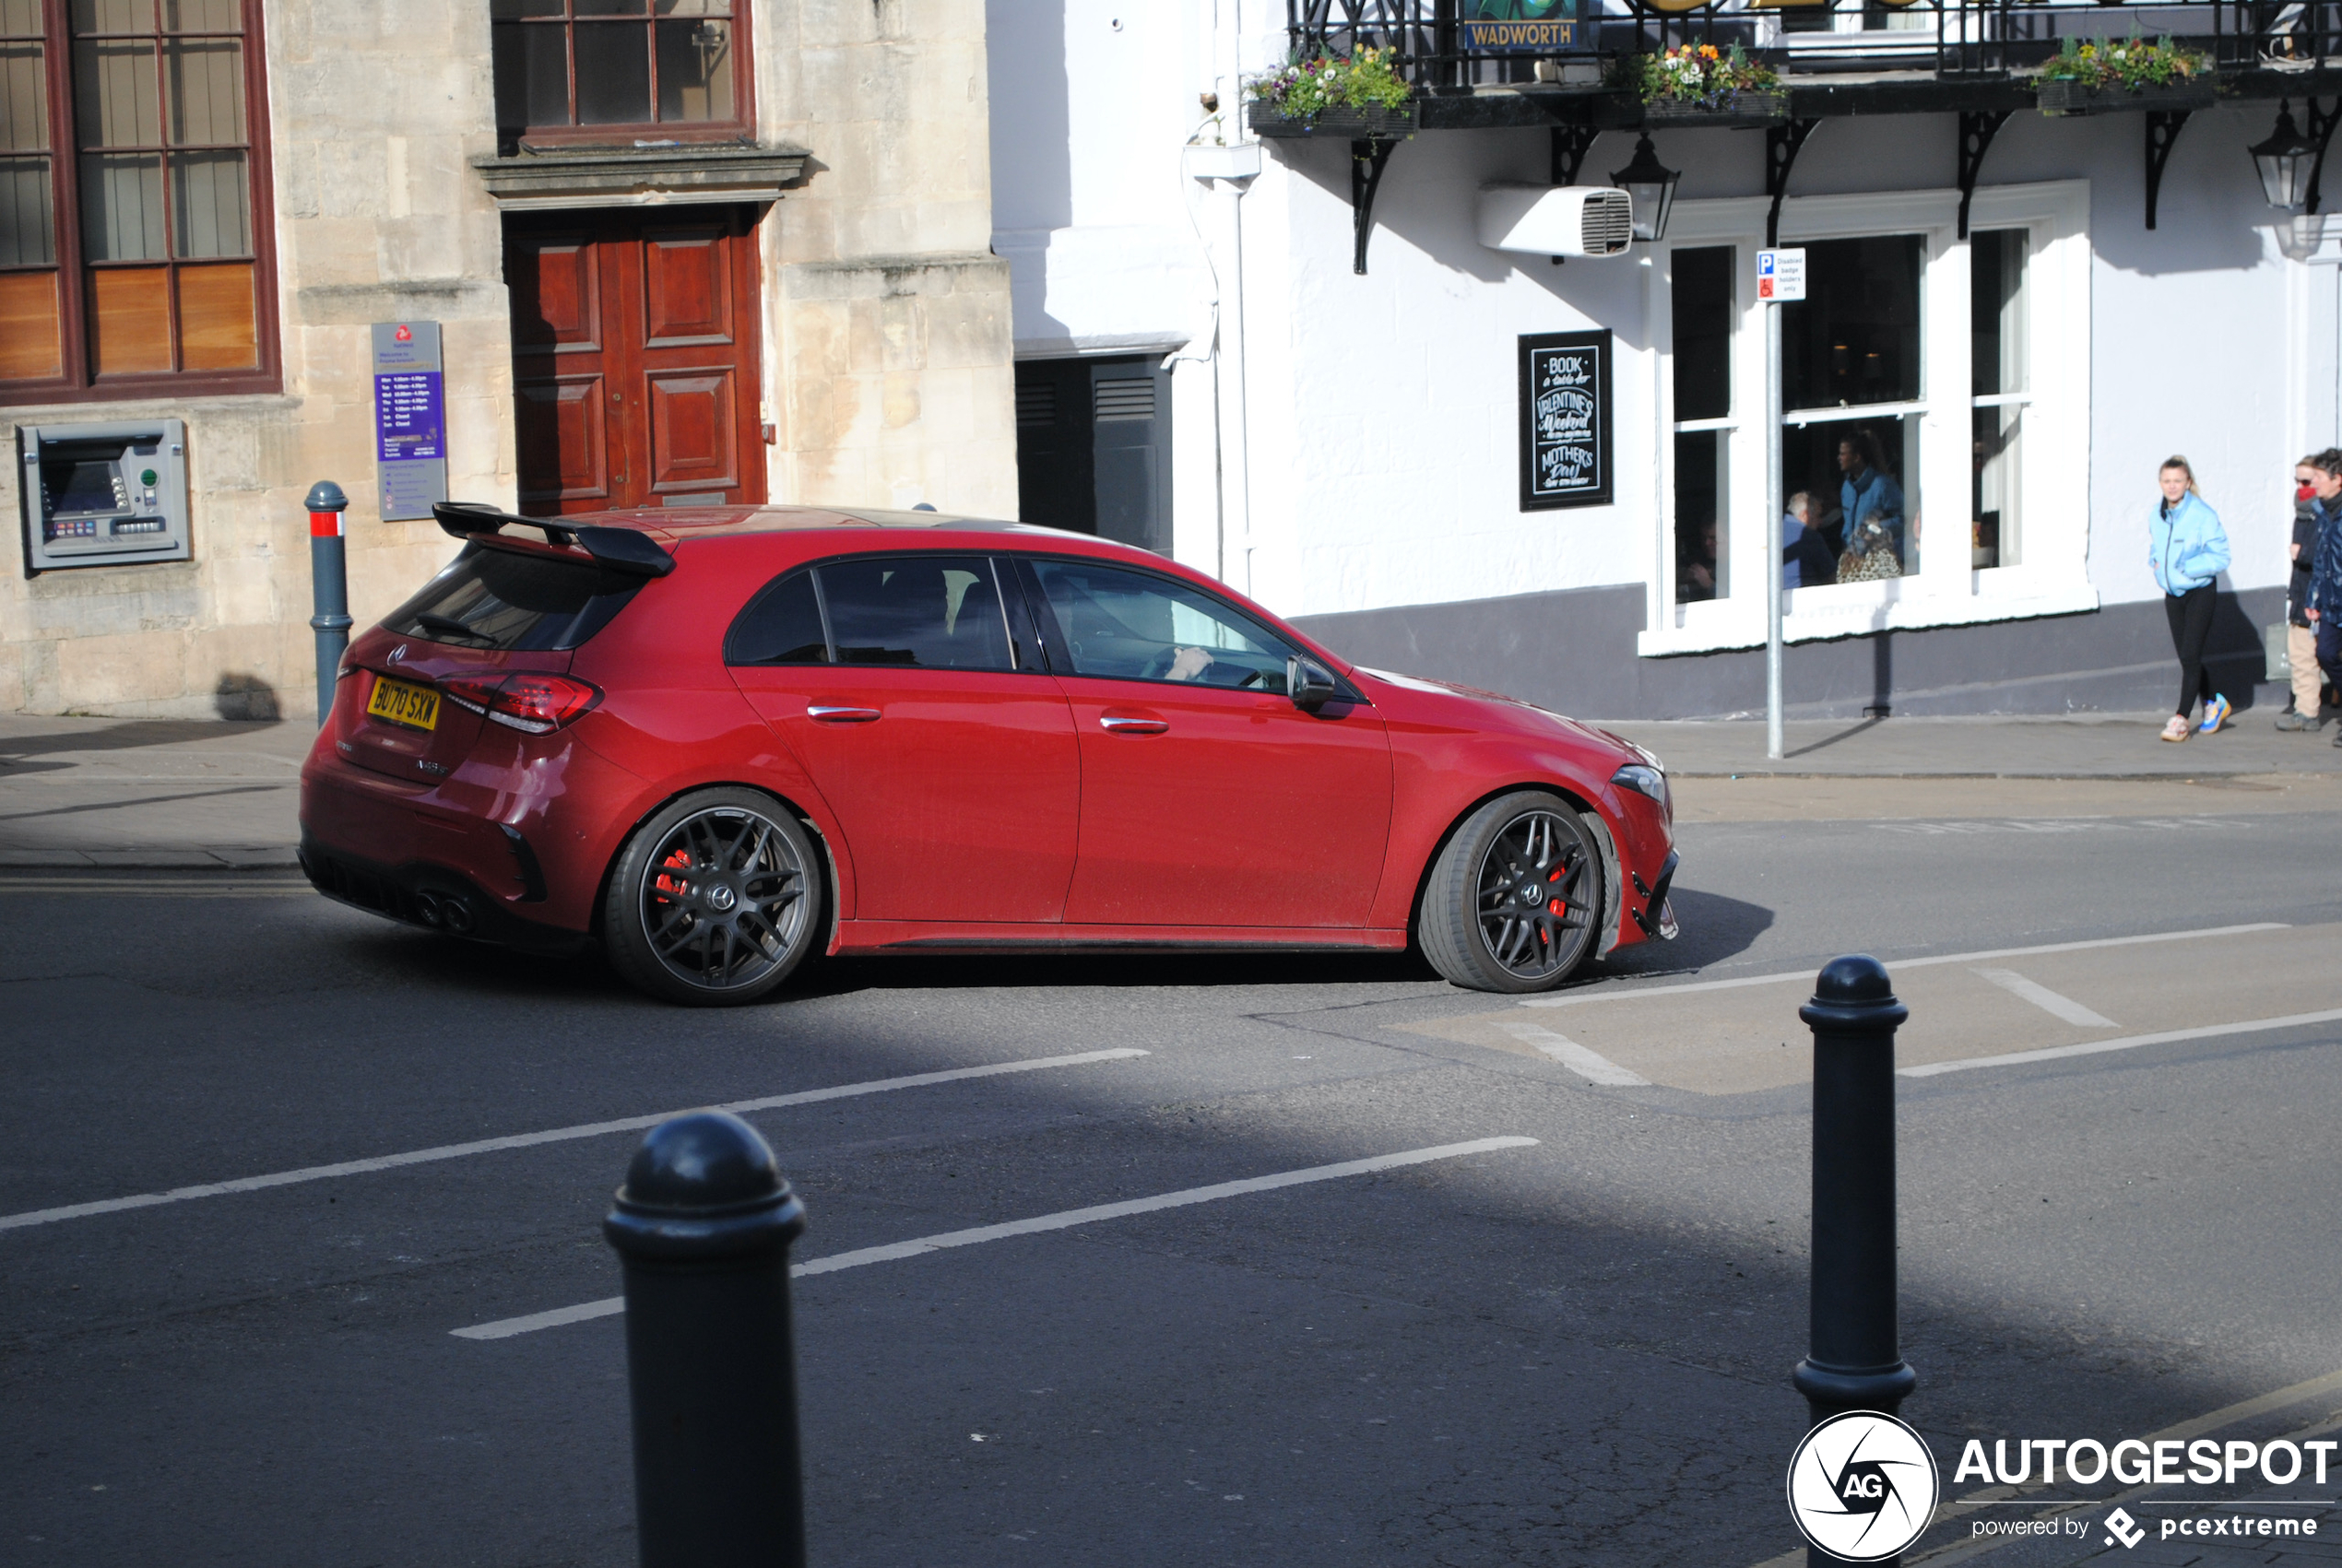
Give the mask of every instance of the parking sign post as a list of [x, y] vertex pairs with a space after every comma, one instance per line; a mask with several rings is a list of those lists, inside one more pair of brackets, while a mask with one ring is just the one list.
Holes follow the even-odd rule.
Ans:
[[[1782, 347], [1779, 312], [1766, 309], [1766, 512], [1763, 524], [1766, 536], [1767, 650], [1767, 740], [1768, 760], [1783, 758], [1783, 707], [1782, 599], [1784, 577], [1780, 518], [1786, 514], [1780, 436]], [[1757, 299], [1768, 307], [1804, 299], [1804, 250], [1774, 248], [1757, 251]]]
[[806, 1561], [788, 1255], [805, 1222], [803, 1206], [779, 1174], [772, 1149], [751, 1126], [727, 1113], [700, 1112], [670, 1119], [650, 1131], [632, 1161], [603, 1231], [622, 1259], [640, 1558], [643, 1568], [802, 1568]]

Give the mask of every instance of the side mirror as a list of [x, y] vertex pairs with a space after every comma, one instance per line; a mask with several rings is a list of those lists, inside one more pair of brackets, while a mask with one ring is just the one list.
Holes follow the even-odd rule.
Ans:
[[1316, 661], [1298, 655], [1291, 655], [1287, 664], [1287, 690], [1295, 707], [1313, 713], [1339, 693], [1332, 675]]

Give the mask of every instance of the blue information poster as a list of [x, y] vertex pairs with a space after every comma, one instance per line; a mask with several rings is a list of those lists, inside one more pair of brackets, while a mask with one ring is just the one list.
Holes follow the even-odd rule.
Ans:
[[444, 377], [439, 324], [431, 321], [373, 324], [372, 331], [376, 424], [379, 516], [386, 521], [429, 519], [434, 503], [447, 499]]

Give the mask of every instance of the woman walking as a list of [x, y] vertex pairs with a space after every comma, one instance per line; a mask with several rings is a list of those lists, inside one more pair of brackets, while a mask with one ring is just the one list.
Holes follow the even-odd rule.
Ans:
[[2183, 456], [2174, 455], [2162, 464], [2158, 475], [2162, 499], [2149, 525], [2151, 570], [2163, 593], [2170, 628], [2181, 665], [2181, 685], [2176, 713], [2162, 728], [2161, 740], [2182, 743], [2191, 737], [2190, 711], [2199, 695], [2204, 699], [2200, 731], [2209, 735], [2223, 726], [2230, 713], [2229, 700], [2215, 691], [2204, 655], [2213, 619], [2217, 575], [2230, 565], [2230, 547], [2218, 517], [2200, 495], [2191, 466]]

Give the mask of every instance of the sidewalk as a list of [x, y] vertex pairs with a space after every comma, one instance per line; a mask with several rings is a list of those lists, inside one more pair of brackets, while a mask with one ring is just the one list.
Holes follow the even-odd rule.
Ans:
[[[292, 867], [297, 836], [297, 774], [314, 733], [304, 720], [273, 724], [0, 715], [0, 868], [248, 869]], [[2170, 746], [2155, 738], [2160, 715], [2076, 718], [1907, 718], [1858, 722], [1799, 721], [1786, 725], [1783, 761], [1768, 762], [1761, 722], [1620, 722], [1604, 725], [1648, 747], [1680, 776], [2168, 779], [2289, 773], [2342, 774], [2342, 749], [2331, 744], [2336, 725], [2312, 735], [2279, 735], [2257, 713], [2218, 736]]]

